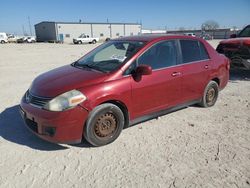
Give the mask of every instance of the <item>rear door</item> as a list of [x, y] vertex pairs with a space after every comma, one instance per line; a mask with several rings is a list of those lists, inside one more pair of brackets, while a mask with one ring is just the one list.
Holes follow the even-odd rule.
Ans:
[[137, 65], [144, 64], [151, 66], [153, 70], [151, 75], [142, 76], [140, 80], [131, 79], [132, 93], [132, 98], [133, 114], [135, 118], [140, 116], [149, 114], [174, 105], [180, 100], [181, 90], [181, 67], [176, 65], [178, 60], [177, 51], [177, 40], [169, 40], [160, 42], [154, 45], [143, 54], [137, 59]]
[[207, 52], [204, 46], [200, 41], [196, 40], [189, 39], [185, 39], [183, 40], [179, 40], [180, 48], [182, 56], [182, 62], [181, 60], [182, 68], [182, 90], [183, 98], [184, 102], [193, 100], [200, 99], [203, 95], [204, 90], [209, 80], [209, 76], [211, 71], [211, 61]]

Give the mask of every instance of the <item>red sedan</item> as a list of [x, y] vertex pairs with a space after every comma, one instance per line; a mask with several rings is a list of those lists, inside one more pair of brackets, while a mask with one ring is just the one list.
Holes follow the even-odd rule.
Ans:
[[159, 116], [180, 108], [197, 103], [204, 107], [209, 107], [215, 104], [220, 90], [226, 86], [229, 78], [229, 60], [223, 55], [219, 55], [205, 40], [187, 36], [169, 35], [141, 35], [121, 38], [104, 43], [72, 64], [58, 68], [38, 76], [25, 94], [21, 101], [20, 108], [21, 113], [29, 129], [40, 137], [51, 142], [64, 143], [78, 143], [84, 138], [94, 146], [100, 146], [113, 142], [120, 134], [122, 129], [136, 123]]

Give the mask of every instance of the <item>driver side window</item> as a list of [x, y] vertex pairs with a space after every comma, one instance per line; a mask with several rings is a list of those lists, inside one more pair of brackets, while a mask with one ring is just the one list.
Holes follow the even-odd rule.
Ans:
[[176, 65], [177, 63], [177, 56], [176, 45], [176, 41], [172, 40], [168, 41], [165, 41], [158, 43], [154, 45], [143, 54], [139, 57], [137, 61], [138, 65], [143, 64], [145, 64], [151, 66], [153, 70], [159, 69], [167, 67]]

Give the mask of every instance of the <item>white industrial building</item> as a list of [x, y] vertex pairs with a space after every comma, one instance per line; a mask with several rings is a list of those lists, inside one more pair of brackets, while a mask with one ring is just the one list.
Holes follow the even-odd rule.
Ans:
[[122, 36], [126, 36], [137, 35], [141, 33], [141, 24], [135, 23], [95, 23], [61, 22], [49, 22], [45, 21], [39, 23], [35, 25], [36, 38], [38, 42], [54, 41], [55, 42], [59, 41], [68, 43], [72, 43], [73, 39], [78, 37], [83, 33], [90, 36], [91, 37], [98, 37], [101, 39], [99, 40], [104, 40], [108, 38], [117, 38]]

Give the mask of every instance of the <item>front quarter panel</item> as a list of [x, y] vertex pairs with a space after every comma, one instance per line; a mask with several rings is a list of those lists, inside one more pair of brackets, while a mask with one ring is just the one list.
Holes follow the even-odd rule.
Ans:
[[131, 111], [130, 107], [131, 97], [131, 77], [129, 76], [125, 76], [127, 77], [122, 77], [118, 79], [105, 82], [80, 89], [80, 91], [86, 95], [87, 96], [87, 100], [81, 104], [83, 107], [89, 111], [93, 110], [95, 107], [103, 103], [111, 101], [116, 101], [121, 103], [125, 105], [129, 112]]

